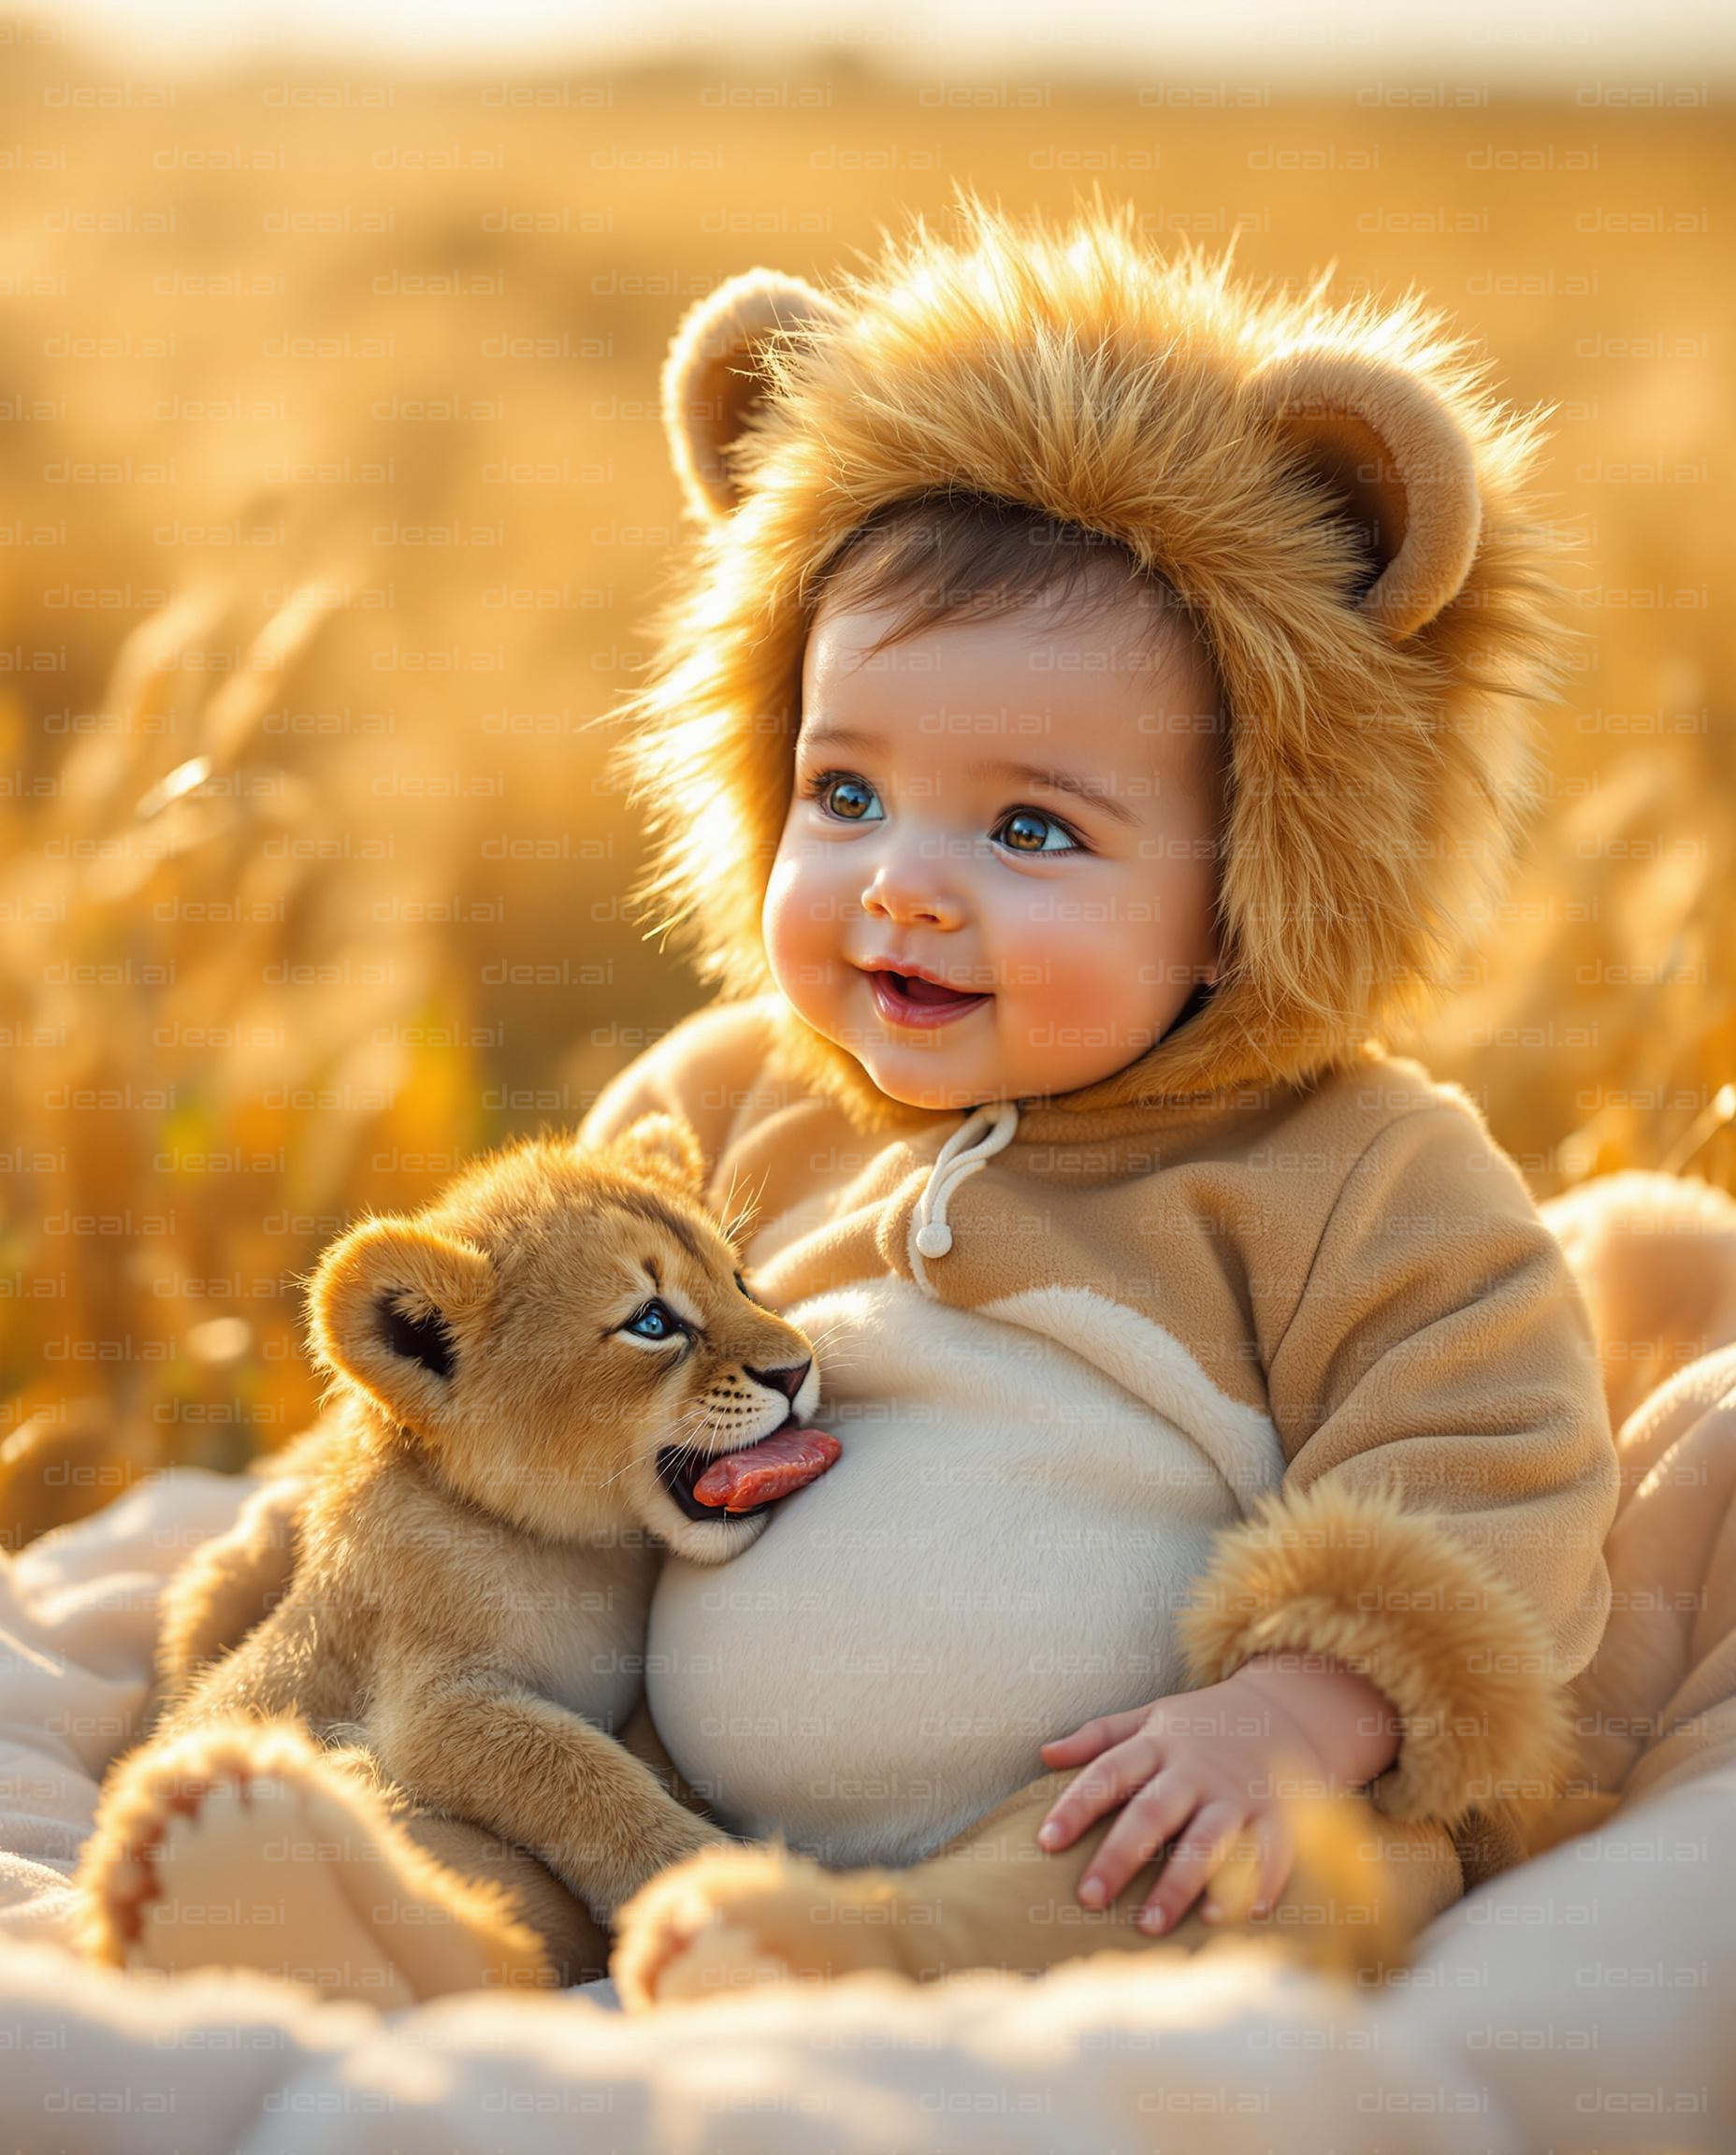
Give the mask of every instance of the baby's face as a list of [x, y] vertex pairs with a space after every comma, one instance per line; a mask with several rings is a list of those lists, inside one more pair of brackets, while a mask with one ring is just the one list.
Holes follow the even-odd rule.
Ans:
[[[1216, 692], [1204, 657], [1179, 628], [1139, 648], [1140, 619], [1132, 613], [1081, 625], [1049, 600], [984, 620], [949, 620], [862, 661], [890, 614], [819, 611], [806, 646], [794, 794], [766, 893], [762, 933], [777, 985], [809, 1025], [856, 1056], [883, 1092], [909, 1105], [936, 1110], [1069, 1092], [1122, 1069], [1161, 1037], [1198, 980], [1216, 976], [1215, 845], [1222, 811], [1209, 735]], [[899, 978], [920, 967], [941, 987]]]

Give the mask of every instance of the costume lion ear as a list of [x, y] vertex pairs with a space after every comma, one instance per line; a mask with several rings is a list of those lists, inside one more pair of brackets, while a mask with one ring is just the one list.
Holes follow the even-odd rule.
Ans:
[[1425, 383], [1401, 368], [1354, 353], [1303, 347], [1268, 361], [1253, 377], [1255, 392], [1315, 472], [1345, 503], [1347, 515], [1371, 541], [1376, 572], [1359, 600], [1359, 611], [1400, 641], [1432, 621], [1457, 595], [1468, 575], [1480, 535], [1482, 509], [1470, 440], [1452, 412]]
[[741, 498], [725, 454], [741, 437], [751, 413], [766, 394], [765, 345], [775, 333], [790, 333], [803, 324], [834, 325], [845, 319], [839, 307], [800, 278], [758, 267], [728, 280], [685, 313], [672, 340], [661, 375], [661, 403], [672, 458], [689, 507], [707, 523], [721, 522], [732, 513]]

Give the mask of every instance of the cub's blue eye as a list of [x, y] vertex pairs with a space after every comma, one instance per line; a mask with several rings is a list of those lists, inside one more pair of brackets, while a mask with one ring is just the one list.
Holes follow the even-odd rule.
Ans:
[[660, 1301], [652, 1300], [621, 1328], [644, 1338], [660, 1340], [678, 1337], [686, 1330], [681, 1321]]

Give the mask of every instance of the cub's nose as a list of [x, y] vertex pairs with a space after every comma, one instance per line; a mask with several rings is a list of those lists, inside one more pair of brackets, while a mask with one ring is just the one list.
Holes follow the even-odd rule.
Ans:
[[793, 1401], [813, 1365], [810, 1357], [799, 1363], [770, 1370], [760, 1370], [744, 1366], [746, 1376], [769, 1387], [779, 1390]]

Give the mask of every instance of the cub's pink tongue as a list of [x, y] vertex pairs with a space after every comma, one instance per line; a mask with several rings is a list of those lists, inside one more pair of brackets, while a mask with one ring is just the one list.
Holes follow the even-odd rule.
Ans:
[[693, 1482], [692, 1495], [700, 1504], [731, 1511], [748, 1510], [785, 1495], [822, 1475], [841, 1456], [841, 1443], [830, 1435], [811, 1429], [792, 1429], [777, 1432], [753, 1445], [720, 1456]]

